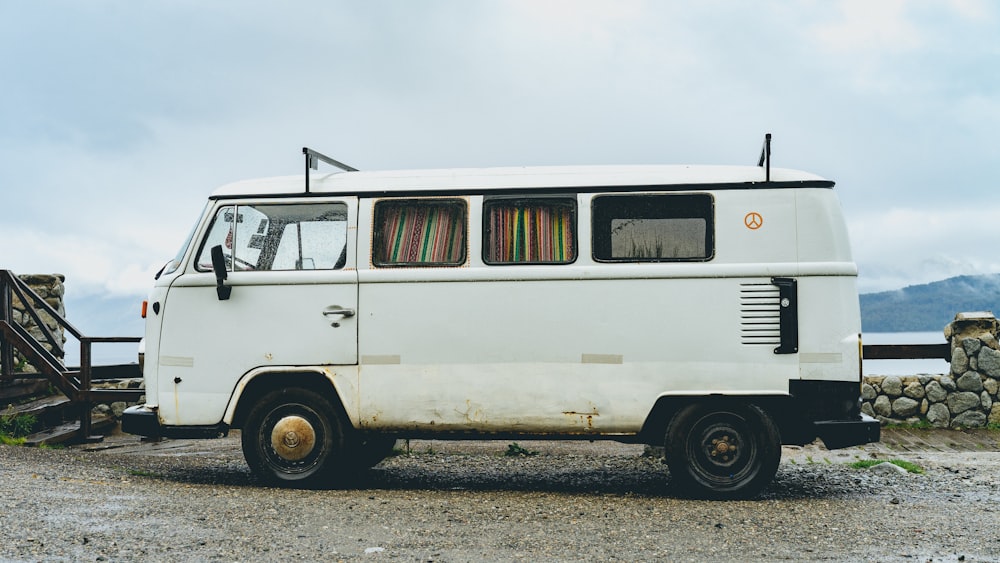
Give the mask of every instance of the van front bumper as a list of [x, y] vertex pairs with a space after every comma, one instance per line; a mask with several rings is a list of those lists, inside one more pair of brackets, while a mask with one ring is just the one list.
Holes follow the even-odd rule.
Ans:
[[121, 430], [126, 433], [149, 437], [162, 437], [161, 426], [156, 411], [143, 405], [139, 405], [126, 408], [121, 417]]
[[141, 405], [126, 408], [121, 419], [121, 427], [123, 432], [153, 438], [216, 438], [228, 435], [229, 426], [223, 423], [204, 426], [162, 426], [156, 409]]
[[837, 449], [880, 441], [880, 422], [862, 413], [857, 420], [826, 420], [813, 422], [816, 434], [823, 442], [827, 449]]

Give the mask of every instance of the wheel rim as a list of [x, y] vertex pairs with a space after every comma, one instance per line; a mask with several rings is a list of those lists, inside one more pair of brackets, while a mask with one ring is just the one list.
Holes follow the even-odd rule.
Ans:
[[757, 473], [759, 464], [758, 446], [750, 430], [750, 426], [745, 418], [736, 413], [726, 412], [716, 412], [708, 414], [697, 421], [692, 428], [687, 445], [687, 454], [691, 462], [690, 466], [695, 477], [716, 487], [737, 486], [751, 478]]
[[291, 404], [281, 406], [273, 410], [265, 417], [258, 436], [260, 449], [263, 454], [263, 459], [272, 470], [288, 477], [304, 476], [320, 464], [326, 448], [323, 447], [328, 435], [321, 416], [314, 410], [306, 405]]

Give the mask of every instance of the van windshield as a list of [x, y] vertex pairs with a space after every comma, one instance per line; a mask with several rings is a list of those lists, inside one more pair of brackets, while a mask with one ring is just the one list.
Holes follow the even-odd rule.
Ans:
[[301, 270], [340, 269], [344, 267], [346, 259], [347, 225], [347, 205], [338, 202], [300, 204], [262, 204], [230, 205], [219, 208], [202, 244], [196, 268], [201, 271], [210, 271], [212, 267], [210, 251], [213, 246], [222, 246], [228, 270]]
[[156, 277], [156, 279], [163, 275], [168, 275], [176, 271], [179, 267], [194, 237], [194, 235], [198, 225], [201, 221], [201, 216], [205, 213], [203, 213], [193, 225], [175, 257], [167, 263]]

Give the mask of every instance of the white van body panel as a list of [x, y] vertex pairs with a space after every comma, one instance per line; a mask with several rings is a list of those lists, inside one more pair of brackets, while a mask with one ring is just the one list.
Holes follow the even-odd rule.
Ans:
[[[423, 283], [371, 283], [372, 276], [362, 276], [360, 301], [374, 304], [366, 312], [359, 328], [362, 392], [360, 424], [367, 429], [404, 430], [454, 429], [488, 431], [502, 428], [531, 433], [593, 432], [610, 434], [637, 433], [659, 395], [666, 393], [786, 394], [788, 379], [798, 376], [794, 357], [775, 362], [771, 348], [726, 350], [726, 358], [716, 358], [704, 350], [712, 339], [738, 341], [738, 326], [704, 332], [670, 319], [684, 318], [694, 309], [705, 318], [733, 317], [738, 309], [738, 291], [729, 291], [730, 297], [697, 304], [689, 298], [692, 293], [708, 292], [718, 295], [734, 285], [734, 280], [679, 279], [523, 281], [486, 281]], [[738, 374], [733, 371], [732, 363], [742, 364]]]
[[[352, 425], [365, 431], [418, 432], [452, 431], [571, 435], [635, 435], [660, 397], [721, 395], [788, 396], [790, 379], [852, 381], [858, 378], [860, 320], [855, 284], [856, 271], [836, 196], [829, 187], [771, 188], [759, 167], [647, 166], [360, 172], [311, 175], [310, 196], [302, 197], [302, 177], [262, 179], [231, 184], [217, 190], [179, 270], [158, 281], [149, 299], [161, 304], [162, 312], [147, 319], [147, 402], [164, 426], [232, 424], [242, 392], [257, 377], [306, 372], [319, 374], [331, 382]], [[230, 300], [218, 300], [214, 273], [198, 269], [195, 258], [213, 216], [222, 206], [269, 201], [300, 203], [337, 201], [349, 204], [348, 262], [343, 269], [303, 271], [237, 271], [229, 273]], [[648, 263], [600, 263], [592, 257], [591, 204], [608, 186], [628, 195], [671, 193], [709, 194], [713, 203], [714, 242], [711, 256], [703, 261]], [[487, 266], [481, 257], [484, 193], [524, 189], [546, 193], [546, 187], [576, 192], [576, 258], [571, 264]], [[459, 197], [468, 207], [466, 259], [460, 267], [376, 267], [372, 261], [374, 207], [380, 199], [397, 197]], [[772, 277], [797, 279], [799, 291], [799, 352], [776, 355], [774, 343], [746, 342], [746, 292], [772, 288]], [[822, 178], [793, 170], [771, 169], [770, 182], [825, 182]], [[322, 311], [333, 305], [358, 311], [335, 328]], [[753, 213], [762, 221], [752, 228], [746, 223]], [[716, 191], [715, 184], [745, 185]]]

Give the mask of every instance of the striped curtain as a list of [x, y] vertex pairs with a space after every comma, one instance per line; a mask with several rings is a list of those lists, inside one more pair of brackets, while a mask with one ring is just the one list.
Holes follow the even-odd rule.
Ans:
[[572, 261], [575, 257], [573, 234], [573, 212], [570, 206], [563, 204], [524, 202], [506, 204], [499, 203], [490, 204], [488, 214], [487, 261], [503, 263], [555, 263]]
[[376, 262], [384, 265], [401, 264], [462, 264], [465, 258], [465, 233], [464, 208], [461, 204], [447, 203], [379, 202], [381, 242], [376, 254]]

